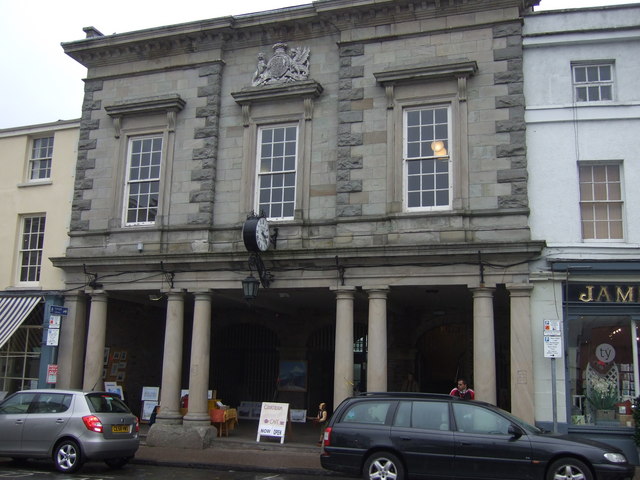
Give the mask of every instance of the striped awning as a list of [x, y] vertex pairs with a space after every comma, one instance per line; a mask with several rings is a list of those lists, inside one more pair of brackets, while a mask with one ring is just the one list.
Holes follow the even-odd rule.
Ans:
[[4, 345], [25, 320], [36, 306], [43, 298], [39, 296], [7, 296], [5, 297], [0, 297], [0, 347], [1, 349]]

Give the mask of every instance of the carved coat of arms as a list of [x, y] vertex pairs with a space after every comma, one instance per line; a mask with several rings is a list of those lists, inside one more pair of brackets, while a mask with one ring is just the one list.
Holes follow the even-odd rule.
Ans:
[[264, 53], [259, 53], [257, 67], [252, 82], [252, 86], [257, 86], [286, 83], [307, 79], [309, 74], [309, 57], [310, 51], [308, 47], [290, 49], [286, 43], [276, 43], [273, 47], [274, 53], [271, 58], [267, 61]]

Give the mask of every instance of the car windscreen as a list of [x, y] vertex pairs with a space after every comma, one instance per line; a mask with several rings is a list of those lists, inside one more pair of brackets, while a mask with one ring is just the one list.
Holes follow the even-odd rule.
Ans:
[[117, 395], [100, 392], [86, 394], [86, 398], [93, 413], [131, 413], [127, 406]]

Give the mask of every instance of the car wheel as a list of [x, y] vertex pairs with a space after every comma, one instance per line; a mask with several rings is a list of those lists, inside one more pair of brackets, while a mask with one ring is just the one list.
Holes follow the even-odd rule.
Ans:
[[562, 458], [552, 463], [547, 474], [547, 480], [593, 480], [593, 476], [589, 467], [582, 461], [572, 458]]
[[385, 452], [377, 452], [369, 456], [364, 465], [363, 474], [363, 480], [404, 480], [405, 476], [404, 467], [399, 458], [393, 454]]
[[130, 461], [132, 457], [118, 457], [120, 458], [115, 458], [105, 459], [104, 461], [107, 466], [113, 469], [117, 469], [121, 468], [125, 465]]
[[62, 441], [56, 445], [53, 455], [53, 461], [57, 470], [64, 473], [72, 473], [78, 470], [82, 466], [83, 462], [82, 454], [78, 445], [75, 441], [68, 439]]

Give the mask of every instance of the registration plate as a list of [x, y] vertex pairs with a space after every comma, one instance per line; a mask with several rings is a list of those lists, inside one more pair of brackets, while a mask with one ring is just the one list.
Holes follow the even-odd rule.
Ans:
[[128, 433], [129, 431], [129, 425], [112, 425], [112, 433]]

